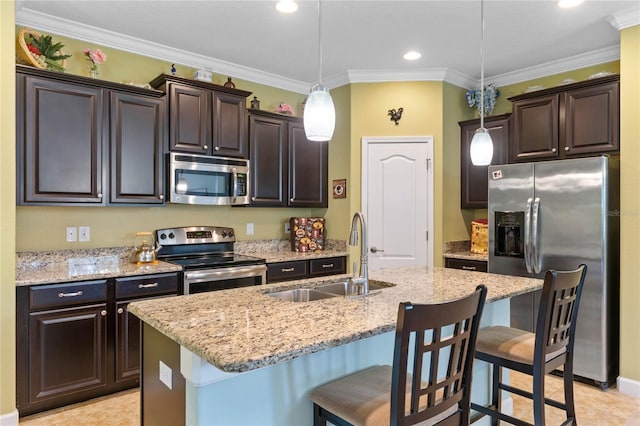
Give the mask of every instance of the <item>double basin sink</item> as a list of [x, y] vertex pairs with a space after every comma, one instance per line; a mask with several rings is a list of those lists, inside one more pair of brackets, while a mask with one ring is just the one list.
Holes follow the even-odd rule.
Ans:
[[[347, 280], [338, 282], [328, 283], [320, 285], [315, 288], [300, 288], [288, 290], [266, 293], [268, 296], [292, 302], [307, 302], [341, 296], [347, 297], [360, 296], [366, 296], [363, 292], [363, 288], [362, 284], [353, 283]], [[375, 294], [380, 290], [394, 286], [394, 284], [373, 280], [369, 280], [368, 286], [369, 288], [369, 294]]]

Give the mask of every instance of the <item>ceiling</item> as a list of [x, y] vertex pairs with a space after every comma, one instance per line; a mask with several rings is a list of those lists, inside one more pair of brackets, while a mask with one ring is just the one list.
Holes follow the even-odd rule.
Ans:
[[[304, 93], [318, 78], [318, 1], [299, 1], [299, 10], [289, 16], [275, 10], [275, 0], [195, 1], [182, 0], [138, 1], [62, 0], [16, 0], [16, 24], [187, 65]], [[428, 0], [396, 1], [322, 0], [322, 82], [331, 88], [351, 82], [402, 80], [446, 80], [464, 87], [475, 87], [480, 77], [480, 1]], [[485, 23], [485, 78], [501, 85], [619, 59], [619, 29], [640, 24], [640, 0], [604, 1], [588, 0], [575, 9], [560, 9], [554, 0], [486, 0], [484, 5]], [[408, 49], [422, 52], [422, 58], [413, 62], [405, 61], [402, 56]]]

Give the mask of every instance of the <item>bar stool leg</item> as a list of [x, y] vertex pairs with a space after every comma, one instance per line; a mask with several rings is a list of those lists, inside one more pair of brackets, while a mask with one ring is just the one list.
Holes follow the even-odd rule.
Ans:
[[[496, 411], [501, 412], [502, 400], [500, 386], [502, 382], [502, 367], [493, 363], [492, 368], [493, 372], [492, 373], [492, 397], [491, 404], [495, 409]], [[491, 426], [498, 426], [499, 421], [498, 417], [492, 416], [491, 421]]]
[[563, 373], [564, 391], [566, 411], [567, 419], [572, 419], [574, 425], [576, 425], [576, 419], [574, 402], [573, 379], [572, 364], [572, 360], [566, 363]]
[[534, 424], [537, 426], [545, 426], [545, 405], [544, 382], [545, 377], [539, 369], [534, 368], [533, 381], [533, 398], [534, 420]]

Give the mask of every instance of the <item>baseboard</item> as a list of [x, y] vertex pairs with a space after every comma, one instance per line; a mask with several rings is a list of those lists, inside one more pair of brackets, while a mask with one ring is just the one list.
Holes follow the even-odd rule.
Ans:
[[630, 379], [622, 377], [623, 376], [618, 376], [617, 381], [617, 388], [620, 393], [628, 395], [633, 397], [640, 398], [640, 381]]
[[18, 426], [19, 422], [19, 414], [16, 408], [13, 411], [8, 413], [2, 414], [0, 414], [0, 426]]

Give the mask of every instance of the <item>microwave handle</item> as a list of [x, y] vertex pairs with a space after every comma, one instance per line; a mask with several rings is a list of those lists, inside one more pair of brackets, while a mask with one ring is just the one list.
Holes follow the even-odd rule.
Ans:
[[232, 195], [233, 197], [237, 196], [238, 192], [238, 185], [237, 170], [234, 166], [234, 168], [232, 168], [233, 182], [233, 191]]

